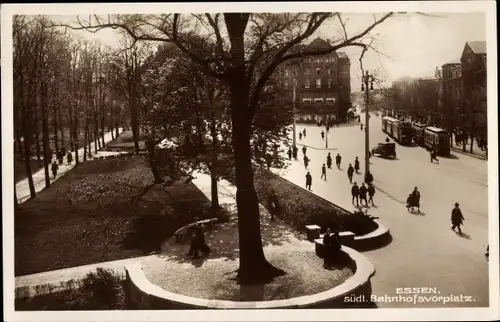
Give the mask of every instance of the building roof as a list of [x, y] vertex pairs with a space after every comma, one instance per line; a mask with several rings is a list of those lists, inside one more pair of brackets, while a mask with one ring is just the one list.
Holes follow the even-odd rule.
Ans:
[[331, 47], [331, 46], [328, 42], [323, 39], [319, 37], [318, 37], [306, 46], [310, 48], [321, 49], [326, 49]]
[[461, 62], [459, 58], [455, 58], [457, 59], [454, 59], [442, 65], [442, 66], [449, 65], [461, 64]]
[[475, 54], [486, 54], [486, 42], [484, 41], [468, 41], [467, 43], [472, 50]]

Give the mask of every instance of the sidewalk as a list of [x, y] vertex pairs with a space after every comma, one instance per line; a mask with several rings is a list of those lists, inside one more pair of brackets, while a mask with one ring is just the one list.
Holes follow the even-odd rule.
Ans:
[[[26, 178], [16, 183], [16, 190], [18, 201], [18, 203], [22, 203], [30, 199], [30, 192], [28, 179]], [[33, 181], [35, 186], [35, 190], [37, 193], [45, 188], [45, 174], [43, 166], [39, 171], [33, 173]], [[65, 174], [75, 166], [75, 152], [73, 152], [73, 160], [72, 164], [68, 164], [65, 162], [61, 165], [59, 165], [59, 170], [57, 175], [54, 180], [50, 172], [51, 182], [53, 182]], [[112, 141], [112, 136], [111, 132], [105, 133], [104, 139], [105, 143]], [[80, 161], [83, 160], [84, 148], [80, 148], [78, 151], [79, 159]], [[95, 148], [95, 141], [91, 145], [92, 152]], [[119, 128], [119, 133], [123, 132], [123, 128]], [[50, 164], [49, 166], [49, 173], [50, 171]]]
[[[466, 144], [466, 152], [463, 152], [463, 145], [457, 145], [453, 134], [453, 142], [451, 148], [452, 151], [456, 152], [473, 157], [481, 159], [487, 160], [486, 153], [486, 151], [481, 150], [478, 145], [476, 139], [472, 140], [473, 148], [473, 152], [471, 155], [470, 150], [471, 144]], [[470, 143], [471, 139], [469, 139]]]

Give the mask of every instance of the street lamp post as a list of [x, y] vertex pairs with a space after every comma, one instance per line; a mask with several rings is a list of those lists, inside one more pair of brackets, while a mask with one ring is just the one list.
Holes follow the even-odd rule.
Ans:
[[293, 96], [292, 100], [293, 116], [293, 149], [295, 149], [296, 145], [296, 122], [295, 115], [296, 109], [295, 111], [296, 105], [296, 85], [294, 80], [293, 85]]
[[365, 101], [365, 176], [369, 171], [369, 160], [370, 156], [369, 147], [369, 93], [373, 88], [374, 76], [369, 74], [367, 70], [365, 74], [362, 77], [362, 83], [361, 90], [364, 91], [366, 90]]

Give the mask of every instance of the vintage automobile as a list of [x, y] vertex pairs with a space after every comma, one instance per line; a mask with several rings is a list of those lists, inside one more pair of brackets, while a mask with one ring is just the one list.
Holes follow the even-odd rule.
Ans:
[[383, 157], [391, 157], [395, 159], [396, 157], [396, 144], [394, 143], [378, 143], [378, 146], [373, 148], [371, 152], [373, 156], [377, 155]]

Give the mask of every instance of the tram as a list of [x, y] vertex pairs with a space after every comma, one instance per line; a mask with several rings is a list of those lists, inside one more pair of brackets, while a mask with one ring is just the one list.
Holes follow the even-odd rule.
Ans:
[[393, 124], [398, 122], [398, 120], [394, 118], [387, 116], [386, 116], [382, 118], [382, 131], [392, 137], [393, 135]]
[[400, 144], [407, 145], [411, 144], [412, 136], [412, 128], [410, 123], [397, 120], [399, 119], [385, 116], [382, 120], [382, 131], [387, 134]]
[[412, 129], [414, 141], [420, 146], [424, 146], [425, 142], [424, 138], [424, 134], [426, 126], [425, 124], [415, 122], [415, 123], [412, 124]]
[[440, 128], [434, 127], [425, 127], [424, 136], [424, 144], [427, 149], [435, 149], [438, 155], [445, 156], [450, 156], [450, 135], [447, 131]]

